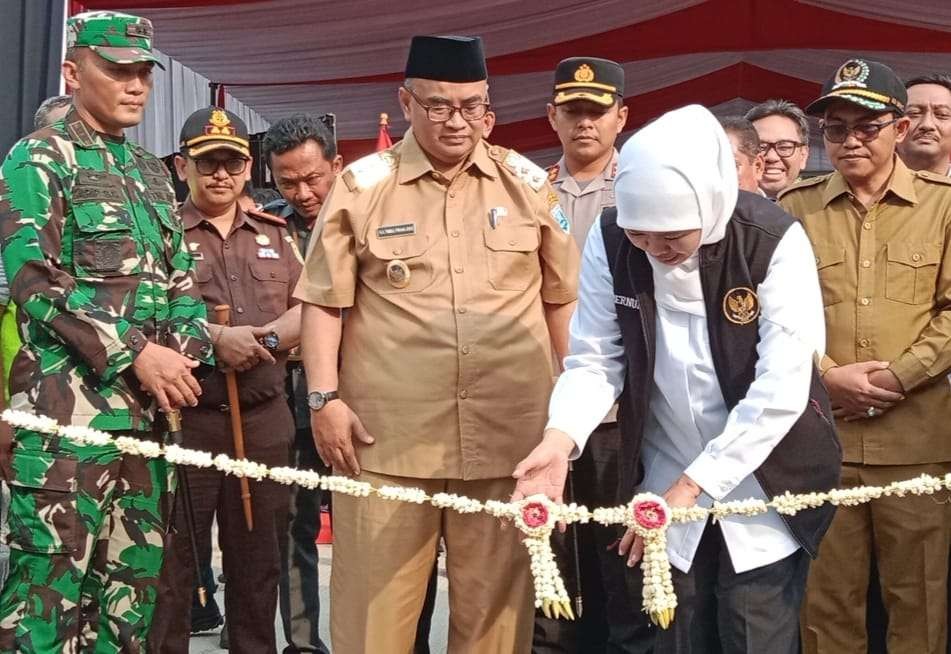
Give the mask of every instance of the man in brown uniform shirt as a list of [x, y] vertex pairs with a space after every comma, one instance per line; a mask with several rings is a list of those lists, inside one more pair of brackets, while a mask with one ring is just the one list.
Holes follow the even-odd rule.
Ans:
[[[567, 340], [567, 324], [576, 294], [578, 255], [563, 214], [542, 170], [517, 153], [483, 142], [495, 122], [489, 107], [481, 39], [464, 37], [414, 37], [399, 100], [411, 128], [396, 147], [353, 163], [338, 179], [324, 207], [296, 296], [304, 302], [303, 352], [318, 453], [338, 471], [378, 485], [410, 486], [482, 499], [507, 498], [515, 487], [511, 474], [517, 462], [540, 441], [551, 386], [553, 342], [561, 357]], [[450, 592], [450, 653], [526, 652], [530, 649], [533, 611], [529, 561], [517, 531], [483, 514], [462, 514], [429, 506], [339, 495], [335, 497], [335, 541], [331, 588], [331, 636], [335, 654], [410, 652], [439, 537], [445, 541]], [[341, 308], [349, 308], [342, 324]]]
[[[951, 471], [951, 440], [948, 436], [951, 401], [946, 375], [951, 357], [951, 180], [927, 171], [911, 172], [895, 155], [896, 144], [908, 135], [909, 120], [903, 116], [907, 96], [903, 84], [887, 66], [856, 58], [844, 63], [823, 88], [823, 96], [806, 109], [820, 117], [827, 152], [837, 172], [796, 184], [780, 195], [780, 205], [802, 221], [815, 250], [827, 322], [827, 348], [820, 367], [837, 413], [843, 456], [842, 486], [878, 486], [924, 474], [943, 476]], [[844, 654], [866, 652], [866, 597], [871, 556], [877, 560], [883, 600], [888, 614], [888, 651], [894, 654], [945, 653], [948, 555], [951, 514], [947, 491], [934, 496], [879, 499], [858, 507], [840, 507], [811, 568], [803, 614], [803, 648], [806, 653]]]
[[[181, 134], [182, 155], [175, 159], [179, 176], [189, 184], [189, 199], [181, 209], [185, 238], [196, 265], [196, 280], [211, 317], [217, 304], [231, 306], [231, 327], [210, 324], [216, 359], [222, 367], [236, 370], [247, 458], [271, 466], [287, 466], [294, 426], [284, 393], [286, 352], [299, 341], [300, 310], [290, 295], [301, 272], [300, 256], [278, 217], [242, 211], [237, 201], [249, 175], [251, 161], [246, 126], [235, 114], [213, 107], [197, 111], [186, 121]], [[212, 519], [217, 518], [225, 575], [225, 608], [232, 652], [262, 654], [276, 653], [274, 622], [280, 573], [279, 531], [285, 530], [289, 499], [288, 488], [271, 481], [250, 482], [254, 529], [249, 533], [244, 520], [239, 480], [212, 469], [189, 469], [199, 550], [210, 548]], [[162, 572], [150, 650], [164, 654], [187, 653], [195, 572], [186, 531], [175, 533]], [[199, 406], [182, 412], [186, 447], [234, 456], [225, 378], [219, 370], [205, 380]], [[180, 503], [175, 514], [176, 525], [184, 524]]]

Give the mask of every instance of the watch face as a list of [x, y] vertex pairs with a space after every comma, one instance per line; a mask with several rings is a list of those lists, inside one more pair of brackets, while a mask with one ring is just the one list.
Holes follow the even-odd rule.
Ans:
[[308, 393], [308, 404], [309, 408], [316, 410], [320, 410], [326, 404], [326, 400], [324, 394], [318, 391]]
[[280, 340], [277, 334], [271, 331], [262, 338], [262, 343], [264, 347], [270, 350], [275, 350], [279, 347]]

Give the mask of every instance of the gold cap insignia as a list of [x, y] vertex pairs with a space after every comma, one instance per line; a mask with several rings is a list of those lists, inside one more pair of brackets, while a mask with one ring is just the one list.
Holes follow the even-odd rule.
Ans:
[[214, 109], [211, 114], [208, 125], [205, 127], [204, 132], [207, 135], [223, 135], [232, 136], [236, 135], [236, 130], [231, 124], [230, 120], [225, 112], [219, 109]]
[[387, 276], [388, 280], [393, 287], [400, 289], [407, 287], [410, 282], [411, 273], [409, 267], [404, 261], [396, 259], [389, 262], [386, 269]]
[[260, 233], [256, 235], [255, 240], [256, 243], [261, 246], [266, 246], [270, 245], [270, 238], [266, 234]]
[[723, 302], [723, 311], [726, 318], [734, 324], [743, 325], [753, 322], [759, 315], [760, 311], [760, 307], [757, 296], [753, 290], [746, 287], [738, 287], [730, 290], [725, 294]]
[[834, 89], [843, 86], [856, 86], [865, 87], [865, 82], [870, 73], [869, 67], [867, 63], [861, 60], [855, 59], [846, 62], [837, 70], [834, 80]]
[[583, 82], [585, 83], [594, 81], [595, 75], [593, 70], [588, 64], [583, 64], [574, 72], [574, 80], [577, 82]]

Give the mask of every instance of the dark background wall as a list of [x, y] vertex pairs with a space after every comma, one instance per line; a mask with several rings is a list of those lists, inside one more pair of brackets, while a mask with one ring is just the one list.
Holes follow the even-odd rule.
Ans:
[[63, 0], [0, 0], [0, 102], [0, 155], [4, 156], [17, 139], [32, 131], [33, 114], [43, 100], [58, 93], [59, 87], [64, 5]]

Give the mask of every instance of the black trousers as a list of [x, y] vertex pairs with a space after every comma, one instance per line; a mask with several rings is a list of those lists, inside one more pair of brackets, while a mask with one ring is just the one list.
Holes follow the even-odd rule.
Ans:
[[654, 654], [799, 654], [799, 617], [810, 560], [802, 549], [775, 563], [740, 574], [735, 573], [719, 526], [711, 524], [707, 526], [688, 574], [673, 568], [673, 584], [678, 597], [675, 619], [669, 630], [656, 629]]
[[[640, 579], [632, 579], [622, 557], [618, 557], [615, 544], [623, 533], [623, 529], [590, 523], [585, 525], [571, 525], [564, 535], [557, 530], [552, 535], [552, 546], [569, 595], [573, 597], [580, 591], [583, 602], [583, 615], [576, 621], [546, 619], [540, 612], [536, 613], [532, 654], [645, 654], [651, 651], [653, 632], [641, 607]], [[573, 465], [573, 500], [590, 508], [615, 505], [617, 501], [619, 431], [616, 424], [603, 424], [592, 434], [582, 455]], [[576, 550], [580, 578], [575, 565]], [[577, 529], [577, 547], [575, 547], [575, 529]]]
[[[315, 541], [320, 532], [320, 515], [323, 492], [319, 489], [308, 489], [301, 486], [291, 486], [287, 529], [281, 536], [281, 574], [279, 588], [279, 606], [284, 633], [287, 644], [282, 654], [299, 654], [308, 653], [329, 654], [329, 649], [319, 635], [320, 597], [319, 593], [318, 552]], [[292, 465], [324, 474], [329, 470], [319, 459], [310, 429], [296, 429], [292, 454]]]

